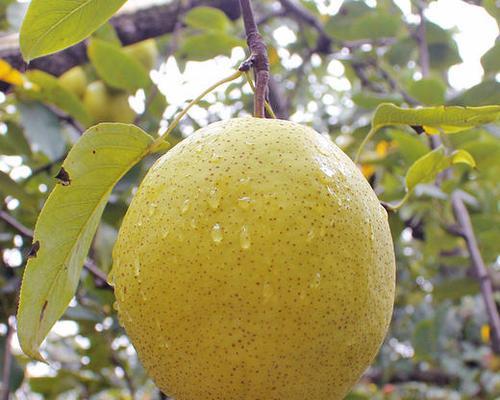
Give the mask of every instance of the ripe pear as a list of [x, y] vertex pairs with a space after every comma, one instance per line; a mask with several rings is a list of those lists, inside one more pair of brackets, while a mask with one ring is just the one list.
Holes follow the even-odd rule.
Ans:
[[131, 108], [128, 102], [128, 94], [124, 92], [120, 92], [112, 93], [102, 81], [93, 81], [86, 89], [83, 100], [84, 106], [87, 111], [93, 118], [95, 122], [116, 122], [129, 123], [133, 122], [136, 114]]
[[212, 124], [194, 133], [159, 159], [151, 168], [138, 190], [123, 221], [113, 253], [114, 264], [110, 280], [115, 287], [119, 316], [145, 367], [162, 391], [178, 400], [252, 399], [271, 400], [334, 400], [343, 398], [373, 360], [384, 338], [391, 318], [395, 285], [395, 261], [387, 214], [368, 183], [351, 160], [332, 142], [310, 128], [287, 121], [251, 118], [240, 118]]
[[126, 53], [134, 58], [142, 64], [148, 71], [155, 67], [159, 54], [155, 39], [148, 39], [125, 47], [123, 49]]
[[59, 84], [69, 91], [73, 93], [78, 97], [82, 98], [85, 92], [87, 85], [87, 78], [85, 73], [82, 67], [78, 66], [68, 70], [64, 74], [59, 77]]

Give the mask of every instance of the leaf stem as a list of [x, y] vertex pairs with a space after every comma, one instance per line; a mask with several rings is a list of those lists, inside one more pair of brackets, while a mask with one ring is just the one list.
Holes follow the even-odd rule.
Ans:
[[[277, 118], [274, 112], [270, 103], [266, 100], [265, 103], [265, 108], [268, 114], [274, 119], [276, 119]], [[255, 95], [256, 92], [256, 89], [252, 79], [251, 79], [250, 75], [248, 71], [245, 71], [244, 73], [247, 81], [251, 88]]]
[[188, 104], [177, 116], [172, 122], [169, 126], [165, 133], [161, 134], [152, 144], [150, 150], [151, 153], [157, 149], [163, 146], [165, 138], [169, 135], [191, 108], [195, 105], [204, 97], [222, 84], [230, 82], [240, 77], [243, 73], [242, 71], [238, 70], [229, 76], [215, 83], [209, 87], [205, 90]]
[[363, 140], [359, 147], [354, 159], [355, 164], [357, 164], [359, 161], [360, 156], [362, 151], [371, 138], [375, 135], [378, 130], [378, 127], [372, 127], [366, 136]]

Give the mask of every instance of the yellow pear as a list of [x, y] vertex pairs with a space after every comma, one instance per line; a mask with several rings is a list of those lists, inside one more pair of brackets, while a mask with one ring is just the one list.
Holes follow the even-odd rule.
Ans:
[[394, 297], [395, 262], [387, 215], [368, 183], [350, 159], [330, 140], [309, 128], [287, 121], [251, 118], [240, 118], [212, 124], [196, 132], [164, 155], [153, 165], [138, 190], [124, 219], [113, 253], [114, 265], [110, 280], [115, 286], [119, 316], [145, 367], [160, 388], [177, 400], [304, 400], [334, 400], [343, 398], [373, 360], [384, 338], [391, 318]]
[[85, 73], [82, 67], [78, 66], [68, 70], [64, 74], [59, 77], [59, 84], [67, 90], [73, 93], [78, 97], [83, 97], [87, 86], [87, 78]]

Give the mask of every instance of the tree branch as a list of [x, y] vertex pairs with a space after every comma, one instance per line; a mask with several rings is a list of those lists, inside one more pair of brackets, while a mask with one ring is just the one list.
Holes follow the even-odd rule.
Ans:
[[[177, 23], [176, 4], [171, 3], [138, 10], [133, 13], [118, 14], [110, 20], [123, 44], [127, 45], [173, 32]], [[54, 75], [58, 76], [74, 66], [83, 64], [88, 61], [85, 41], [55, 54], [37, 59], [30, 62], [30, 69], [39, 69]], [[239, 18], [240, 14], [237, 0], [193, 0], [186, 2], [181, 11], [181, 15], [194, 7], [205, 5], [220, 9], [232, 20]], [[22, 69], [25, 65], [17, 45], [16, 46], [0, 50], [0, 58], [5, 60], [16, 69]]]
[[254, 70], [256, 82], [256, 89], [254, 97], [254, 116], [258, 118], [265, 118], [265, 101], [268, 93], [269, 71], [269, 63], [266, 46], [256, 24], [251, 3], [251, 0], [240, 0], [240, 4], [246, 33], [248, 47], [251, 53], [249, 59]]
[[461, 229], [461, 235], [464, 239], [466, 243], [471, 259], [476, 278], [479, 282], [483, 299], [488, 317], [491, 333], [491, 341], [492, 347], [496, 354], [500, 354], [500, 318], [494, 297], [494, 292], [492, 282], [480, 253], [466, 206], [462, 200], [459, 192], [455, 191], [451, 196], [452, 202], [452, 207], [457, 221]]
[[[468, 211], [459, 192], [455, 190], [451, 196], [452, 206], [458, 226], [457, 233], [465, 240], [476, 276], [479, 283], [489, 322], [491, 333], [491, 343], [493, 351], [497, 354], [500, 354], [500, 316], [494, 299], [492, 282], [480, 253], [470, 219]], [[421, 70], [423, 77], [428, 76], [430, 69], [430, 62], [428, 48], [426, 38], [424, 9], [425, 4], [423, 0], [417, 4], [420, 17], [420, 23], [417, 32], [420, 54], [420, 62]], [[438, 135], [431, 135], [431, 147], [435, 148], [442, 144]], [[446, 180], [447, 174], [441, 176]], [[440, 180], [435, 183], [439, 184]]]
[[22, 224], [13, 217], [8, 213], [6, 211], [0, 210], [0, 220], [4, 221], [6, 224], [13, 228], [22, 235], [31, 238], [33, 238], [33, 231]]

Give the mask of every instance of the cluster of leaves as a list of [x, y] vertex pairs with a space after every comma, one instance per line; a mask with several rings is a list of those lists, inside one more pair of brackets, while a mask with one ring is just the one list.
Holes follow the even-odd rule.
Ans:
[[[452, 233], [453, 214], [448, 200], [452, 191], [462, 190], [472, 213], [472, 220], [482, 254], [496, 285], [500, 285], [500, 271], [497, 263], [498, 221], [497, 205], [500, 146], [498, 139], [498, 106], [466, 109], [449, 107], [410, 111], [397, 107], [415, 104], [477, 106], [500, 103], [498, 43], [483, 56], [484, 81], [465, 91], [456, 93], [447, 80], [448, 67], [461, 61], [452, 32], [428, 21], [425, 27], [430, 60], [430, 74], [418, 80], [419, 44], [416, 25], [407, 22], [401, 10], [390, 0], [379, 0], [374, 8], [361, 1], [346, 1], [334, 16], [322, 15], [317, 2], [303, 1], [300, 6], [325, 27], [322, 32], [295, 13], [275, 13], [280, 2], [271, 0], [258, 3], [257, 14], [264, 16], [280, 15], [260, 26], [268, 44], [272, 73], [281, 84], [279, 97], [295, 121], [311, 124], [353, 155], [369, 132], [380, 131], [361, 155], [362, 169], [383, 202], [393, 204], [413, 193], [398, 213], [391, 213], [390, 219], [398, 260], [398, 291], [392, 328], [377, 360], [348, 399], [393, 399], [496, 398], [500, 393], [500, 359], [492, 352], [483, 304], [462, 239]], [[102, 25], [125, 1], [114, 0], [75, 15], [68, 9], [68, 27], [80, 18], [83, 31], [61, 36], [52, 28], [60, 17], [48, 10], [58, 2], [42, 1], [28, 12], [20, 46], [26, 58], [35, 58], [79, 41], [92, 34], [88, 47], [89, 64], [83, 66], [84, 90], [77, 90], [45, 72], [31, 70], [24, 75], [0, 64], [0, 78], [14, 86], [0, 105], [0, 191], [3, 201], [2, 211], [27, 229], [7, 223], [1, 225], [0, 246], [4, 265], [0, 273], [0, 356], [17, 304], [16, 296], [27, 255], [33, 253], [31, 232], [40, 213], [35, 237], [42, 244], [31, 264], [30, 286], [24, 287], [36, 309], [17, 322], [25, 334], [25, 346], [34, 351], [55, 321], [64, 313], [43, 348], [42, 355], [54, 362], [47, 374], [40, 363], [25, 358], [15, 345], [10, 388], [29, 397], [37, 392], [46, 398], [64, 398], [69, 395], [98, 398], [151, 398], [156, 390], [144, 373], [113, 311], [113, 292], [87, 270], [81, 272], [89, 246], [91, 260], [104, 272], [109, 272], [112, 246], [121, 220], [138, 183], [154, 158], [152, 145], [167, 103], [151, 81], [148, 71], [158, 65], [146, 65], [138, 54], [122, 47], [111, 25]], [[241, 25], [214, 8], [197, 7], [180, 17], [185, 25], [177, 39], [172, 35], [156, 39], [160, 48], [168, 48], [181, 70], [190, 61], [203, 61], [231, 53], [232, 48], [243, 45]], [[146, 112], [121, 120], [124, 112], [94, 114], [84, 94], [99, 81], [107, 100], [138, 93], [145, 98]], [[235, 116], [251, 111], [251, 97], [234, 82], [216, 99], [218, 104]], [[426, 134], [418, 135], [409, 125], [419, 131], [442, 136], [443, 146], [431, 151]], [[152, 136], [130, 125], [103, 124], [91, 129], [79, 140], [81, 129], [102, 122], [135, 122]], [[283, 45], [274, 34], [286, 24], [291, 41]], [[331, 48], [318, 50], [317, 43], [323, 34], [331, 41]], [[182, 129], [205, 124], [193, 117], [182, 122]], [[483, 6], [499, 21], [494, 1], [486, 0]], [[211, 120], [219, 117], [210, 104], [199, 103], [209, 111]], [[433, 184], [436, 176], [444, 170], [440, 185]], [[111, 100], [97, 107], [109, 111]], [[54, 187], [53, 192], [41, 215], [40, 210]], [[49, 32], [40, 37], [29, 32]]]

